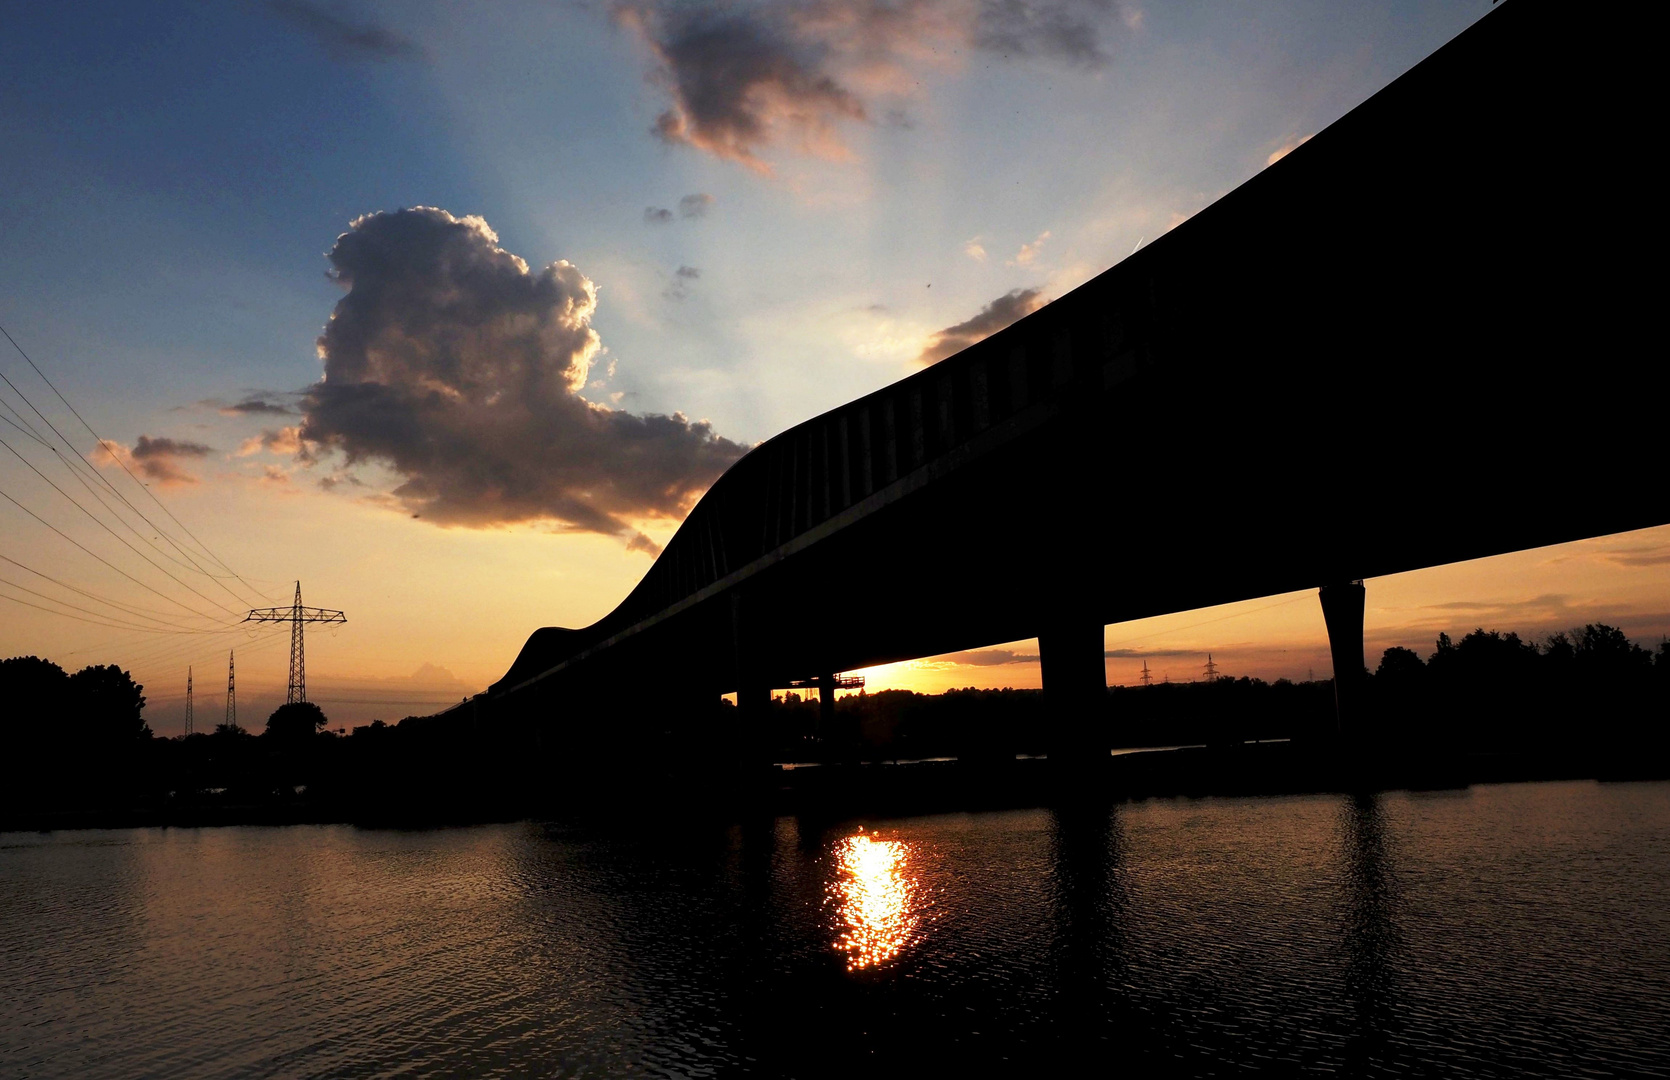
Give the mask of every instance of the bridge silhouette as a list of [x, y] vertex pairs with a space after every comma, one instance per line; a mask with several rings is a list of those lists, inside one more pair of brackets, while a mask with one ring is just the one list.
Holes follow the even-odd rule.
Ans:
[[1666, 366], [1648, 323], [1660, 225], [1625, 213], [1647, 195], [1647, 70], [1642, 44], [1614, 39], [1618, 28], [1538, 0], [1511, 0], [1338, 121], [1194, 217], [1076, 290], [954, 357], [792, 428], [754, 448], [710, 488], [627, 599], [592, 627], [539, 629], [480, 703], [561, 730], [606, 701], [642, 697], [699, 707], [735, 690], [744, 725], [761, 723], [771, 688], [855, 668], [1038, 637], [1054, 754], [1095, 754], [1094, 727], [1078, 721], [1105, 692], [1103, 625], [1307, 588], [1320, 588], [1345, 723], [1363, 667], [1363, 579], [1670, 522], [1663, 450]]

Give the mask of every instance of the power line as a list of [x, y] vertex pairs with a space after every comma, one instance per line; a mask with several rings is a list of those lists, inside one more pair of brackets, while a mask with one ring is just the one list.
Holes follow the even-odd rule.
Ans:
[[[0, 583], [7, 586], [73, 610], [108, 621], [113, 625], [118, 617], [78, 606], [1, 577]], [[123, 623], [122, 628], [153, 633], [176, 634], [195, 634], [212, 633], [215, 631], [204, 629], [152, 627], [139, 624]]]
[[[136, 507], [93, 466], [85, 460], [65, 436], [4, 373], [0, 371], [0, 380], [6, 383], [59, 439], [70, 452], [76, 465], [55, 446], [50, 443], [9, 404], [0, 399], [14, 416], [23, 421], [23, 426], [7, 418], [7, 423], [25, 433], [54, 455], [72, 476], [98, 500], [101, 507], [132, 533], [155, 550], [178, 565], [192, 569], [212, 580], [241, 604], [248, 602], [247, 598], [240, 596], [221, 581], [221, 577], [206, 570], [163, 529], [158, 526]], [[105, 501], [87, 481], [83, 469], [101, 483], [126, 507], [171, 544], [188, 561], [182, 562], [169, 555], [135, 528]], [[122, 460], [102, 440], [99, 447], [120, 465]], [[257, 596], [264, 596], [252, 587]]]
[[81, 595], [96, 602], [115, 608], [125, 613], [179, 628], [186, 628], [185, 624], [167, 621], [179, 619], [178, 615], [114, 601], [46, 574], [6, 555], [0, 553], [1, 560], [67, 590]]
[[0, 497], [4, 498], [46, 527], [87, 554], [114, 570], [122, 576], [194, 615], [213, 620], [215, 616], [210, 616], [198, 611], [132, 576], [78, 542], [19, 502], [1, 488]]
[[121, 630], [146, 630], [146, 632], [173, 633], [183, 633], [179, 631], [155, 631], [144, 628], [110, 622], [74, 615], [17, 598], [0, 592], [0, 599], [4, 599], [20, 605], [50, 613], [58, 616], [109, 628]]
[[0, 445], [9, 451], [45, 482], [96, 524], [154, 568], [206, 602], [218, 607], [231, 616], [237, 613], [208, 597], [184, 582], [156, 563], [112, 529], [89, 510], [43, 474], [4, 439], [0, 439]]
[[[204, 569], [194, 561], [183, 561], [168, 553], [151, 538], [138, 530], [117, 510], [110, 505], [98, 489], [89, 484], [83, 472], [70, 463], [59, 449], [27, 431], [41, 446], [53, 455], [111, 517], [153, 550], [176, 565], [193, 570], [211, 579], [241, 603], [246, 602], [244, 598], [220, 582], [221, 578], [231, 576], [214, 574]], [[78, 456], [74, 459], [86, 469], [88, 465]], [[5, 417], [0, 416], [14, 427], [19, 426]]]
[[[225, 561], [221, 559], [198, 538], [168, 509], [148, 486], [139, 481], [120, 458], [116, 458], [117, 462], [127, 474], [176, 525], [197, 544], [201, 551], [222, 568], [235, 577], [254, 593], [261, 594], [240, 577]], [[68, 401], [55, 385], [34, 362], [4, 327], [0, 324], [0, 331], [42, 380], [50, 388], [60, 401], [76, 418], [102, 448], [106, 442]], [[165, 535], [165, 531], [158, 529]]]

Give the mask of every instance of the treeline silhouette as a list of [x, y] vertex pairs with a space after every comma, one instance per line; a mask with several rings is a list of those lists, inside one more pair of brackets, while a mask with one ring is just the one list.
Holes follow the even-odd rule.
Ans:
[[[643, 778], [702, 775], [721, 785], [738, 756], [827, 765], [954, 759], [969, 766], [994, 766], [1047, 752], [1048, 716], [1042, 691], [960, 689], [934, 695], [894, 690], [843, 696], [827, 723], [816, 701], [792, 693], [772, 701], [764, 746], [745, 747], [736, 708], [717, 702], [698, 714], [638, 693], [592, 715], [515, 721], [469, 704], [442, 714], [374, 722], [339, 735], [316, 703], [281, 705], [258, 734], [221, 724], [211, 733], [157, 739], [143, 720], [144, 689], [116, 665], [90, 666], [72, 674], [38, 657], [0, 660], [0, 737], [7, 749], [0, 825], [100, 820], [440, 820], [527, 812], [532, 794], [563, 784], [585, 793]], [[1426, 658], [1407, 648], [1387, 649], [1366, 678], [1365, 705], [1352, 731], [1337, 730], [1333, 682], [1242, 678], [1110, 688], [1097, 723], [1113, 747], [1205, 747], [1219, 768], [1259, 768], [1244, 748], [1286, 742], [1296, 755], [1351, 753], [1376, 763], [1388, 783], [1567, 775], [1659, 775], [1670, 771], [1670, 640], [1649, 652], [1609, 625], [1594, 624], [1534, 641], [1481, 627], [1455, 641], [1442, 633]]]

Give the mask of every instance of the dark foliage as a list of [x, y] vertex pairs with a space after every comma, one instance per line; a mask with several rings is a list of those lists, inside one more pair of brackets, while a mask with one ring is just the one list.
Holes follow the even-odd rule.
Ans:
[[[641, 693], [548, 711], [494, 714], [477, 701], [443, 714], [361, 726], [346, 736], [328, 731], [325, 714], [312, 702], [275, 710], [260, 737], [224, 724], [211, 733], [156, 740], [142, 720], [143, 689], [116, 666], [89, 667], [71, 675], [46, 660], [24, 657], [0, 661], [0, 735], [8, 749], [0, 811], [9, 820], [109, 819], [117, 809], [143, 820], [306, 820], [309, 815], [407, 824], [517, 813], [563, 791], [599, 793], [618, 783], [666, 784], [681, 797], [734, 783], [736, 761], [764, 749], [776, 762], [881, 762], [952, 758], [979, 768], [1045, 752], [1049, 715], [1041, 691], [963, 689], [932, 696], [897, 690], [843, 697], [828, 718], [815, 700], [791, 693], [771, 703], [763, 731], [742, 732], [740, 711], [727, 703]], [[1426, 661], [1409, 648], [1387, 649], [1367, 682], [1366, 711], [1341, 743], [1331, 683], [1235, 679], [1110, 689], [1097, 722], [1107, 746], [1199, 746], [1241, 754], [1252, 743], [1290, 741], [1296, 749], [1350, 745], [1405, 779], [1526, 775], [1640, 775], [1670, 762], [1670, 640], [1649, 652], [1609, 625], [1593, 624], [1536, 642], [1481, 627], [1456, 641], [1441, 634]]]
[[266, 734], [273, 739], [287, 743], [304, 743], [314, 738], [326, 725], [328, 721], [320, 706], [312, 702], [292, 702], [281, 706], [270, 715], [266, 724]]

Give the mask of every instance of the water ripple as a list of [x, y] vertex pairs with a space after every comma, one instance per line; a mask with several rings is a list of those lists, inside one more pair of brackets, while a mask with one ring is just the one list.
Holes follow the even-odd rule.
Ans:
[[254, 828], [0, 835], [0, 1075], [53, 1077], [849, 1075], [861, 1071], [1038, 1071], [1088, 1060], [1130, 1071], [1212, 1076], [1244, 1070], [1378, 1076], [1670, 1075], [1670, 784], [1499, 785], [1440, 795], [1164, 800], [1107, 808], [941, 816], [826, 828], [784, 819], [709, 830], [672, 822], [664, 832], [530, 824], [425, 832]]

